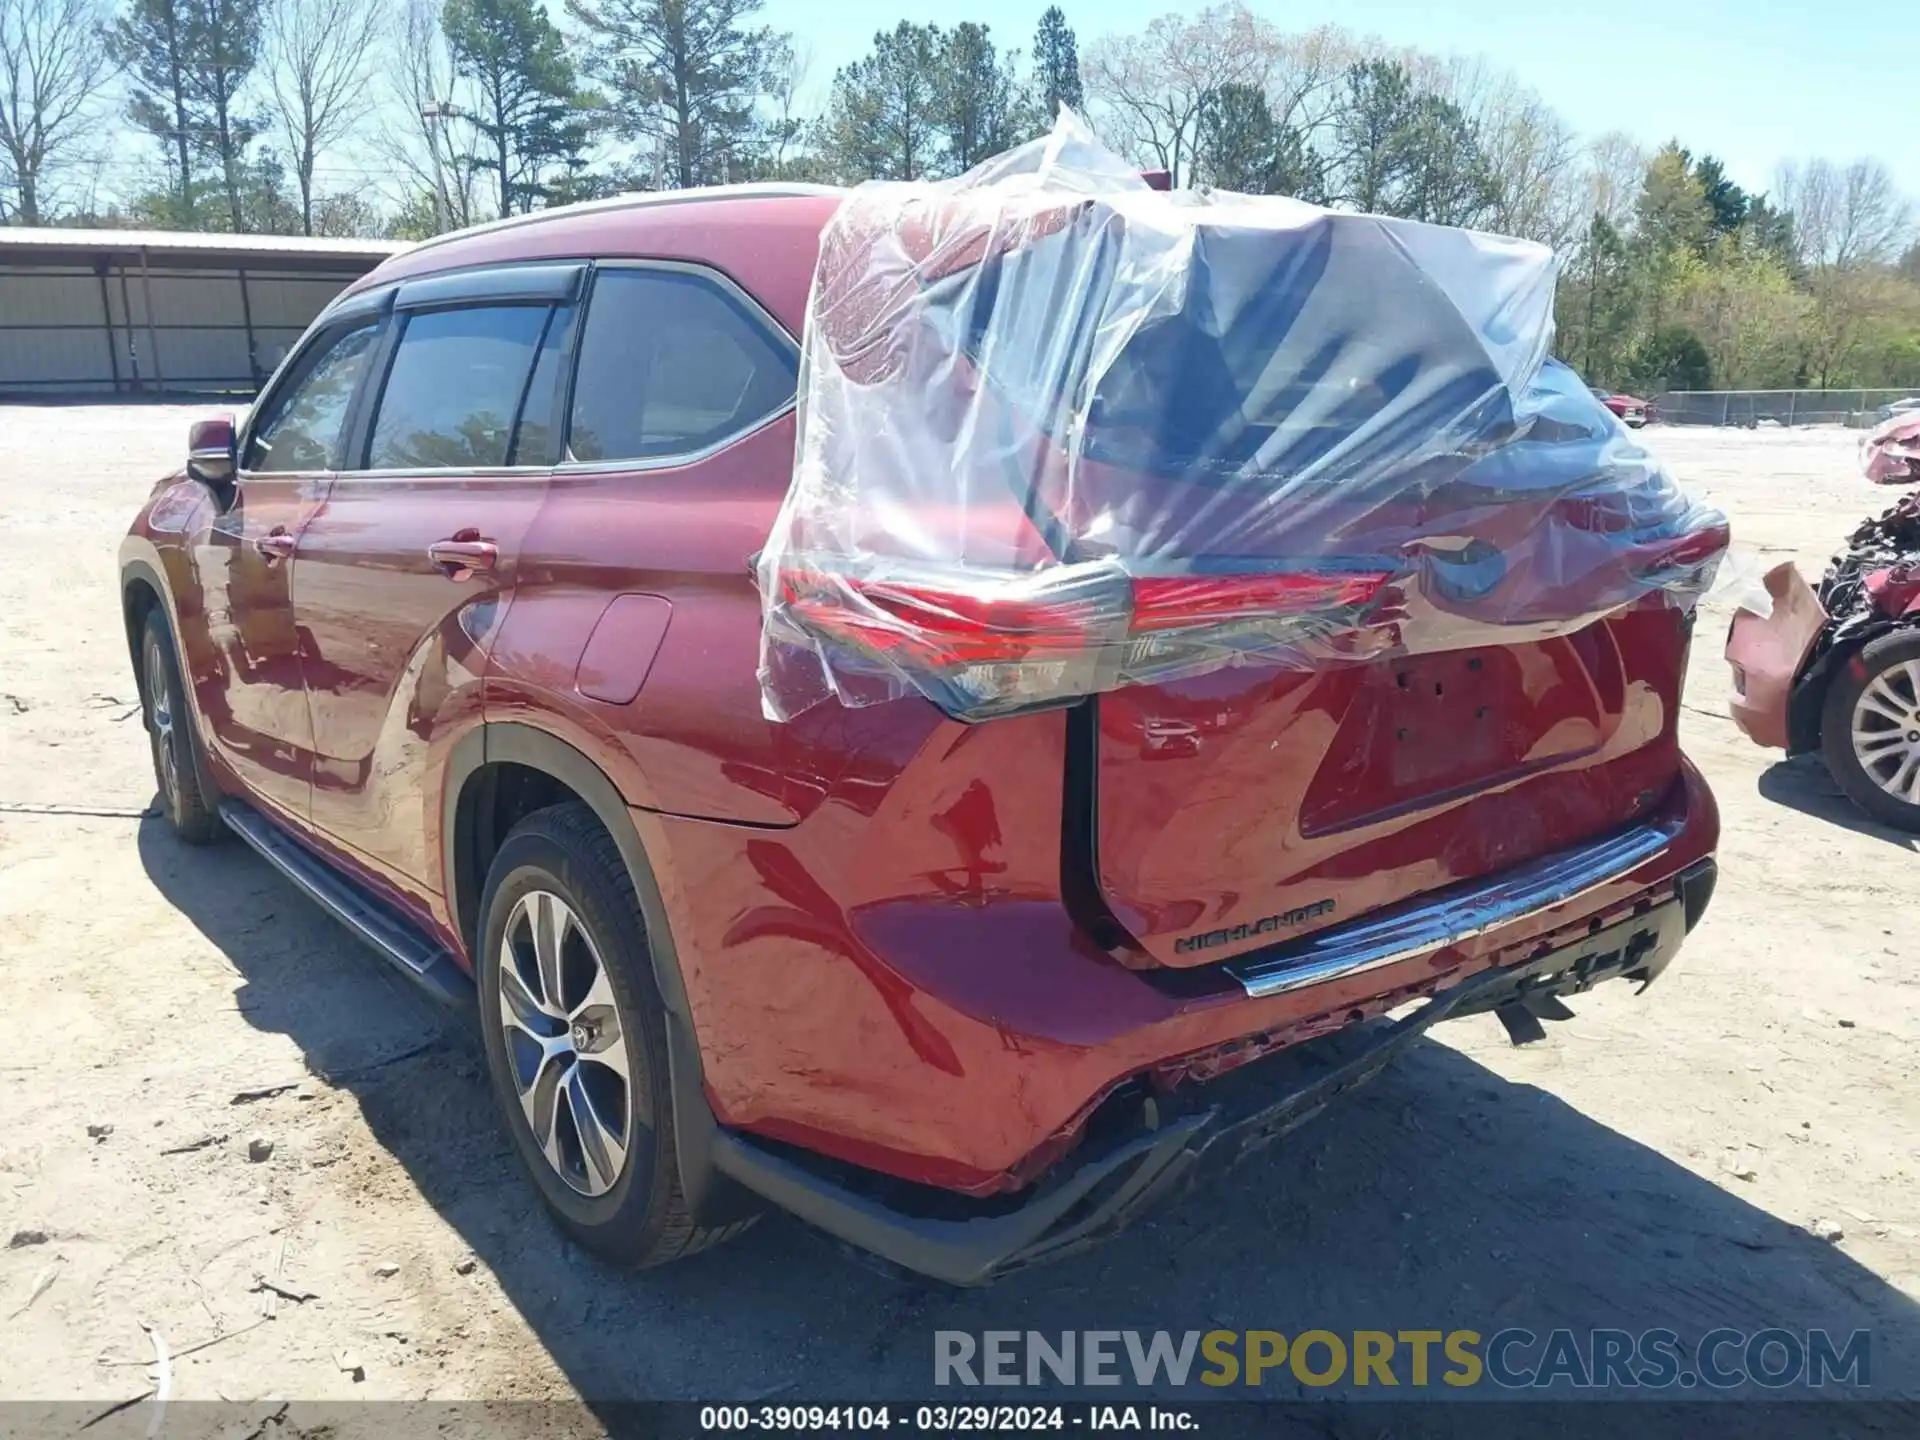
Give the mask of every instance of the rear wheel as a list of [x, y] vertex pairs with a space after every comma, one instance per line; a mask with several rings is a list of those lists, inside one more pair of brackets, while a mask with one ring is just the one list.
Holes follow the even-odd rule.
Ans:
[[1920, 834], [1920, 631], [1909, 630], [1879, 637], [1842, 666], [1829, 687], [1822, 718], [1822, 754], [1836, 782], [1861, 809], [1886, 824]]
[[141, 695], [161, 811], [177, 835], [192, 844], [206, 844], [217, 838], [220, 826], [207, 796], [201, 791], [191, 728], [192, 720], [177, 659], [163, 614], [157, 606], [147, 614], [141, 645]]
[[515, 825], [493, 861], [482, 902], [482, 946], [477, 965], [484, 1041], [495, 1095], [513, 1143], [552, 1214], [583, 1247], [616, 1264], [647, 1268], [689, 1254], [743, 1229], [750, 1220], [721, 1228], [700, 1226], [684, 1200], [674, 1140], [664, 1007], [659, 999], [633, 886], [614, 842], [588, 807], [574, 802], [539, 811]]

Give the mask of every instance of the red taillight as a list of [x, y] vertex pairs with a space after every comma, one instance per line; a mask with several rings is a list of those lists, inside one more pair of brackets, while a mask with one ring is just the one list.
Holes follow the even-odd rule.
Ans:
[[1553, 518], [1574, 530], [1615, 537], [1632, 574], [1642, 575], [1687, 568], [1704, 563], [1724, 551], [1730, 543], [1730, 530], [1725, 522], [1698, 524], [1675, 533], [1660, 533], [1674, 524], [1676, 518], [1667, 513], [1665, 499], [1634, 492], [1599, 497], [1585, 496], [1563, 497], [1554, 503]]
[[783, 594], [796, 617], [825, 634], [855, 643], [882, 657], [931, 664], [987, 664], [1080, 653], [1098, 633], [1103, 608], [1083, 598], [1029, 594], [982, 595], [915, 581], [833, 575], [810, 571], [786, 571], [782, 577]]
[[1730, 529], [1722, 523], [1636, 546], [1631, 570], [1633, 574], [1649, 579], [1662, 575], [1678, 574], [1706, 564], [1724, 552], [1730, 543]]
[[1385, 572], [1323, 575], [1308, 573], [1243, 576], [1144, 577], [1133, 580], [1134, 603], [1132, 629], [1136, 633], [1178, 629], [1214, 622], [1297, 615], [1325, 608], [1365, 605], [1373, 601], [1390, 578]]
[[1573, 529], [1600, 534], [1619, 534], [1638, 529], [1644, 523], [1636, 512], [1633, 495], [1628, 494], [1614, 494], [1601, 497], [1574, 495], [1554, 500], [1548, 522], [1562, 522]]
[[960, 591], [915, 577], [850, 576], [803, 569], [783, 570], [780, 589], [790, 618], [810, 632], [909, 671], [916, 683], [931, 682], [949, 712], [971, 720], [1066, 699], [1130, 680], [1171, 677], [1202, 657], [1215, 663], [1224, 649], [1251, 652], [1281, 648], [1304, 633], [1358, 620], [1392, 578], [1387, 572], [1130, 577], [1116, 569], [1067, 567], [1050, 575], [1004, 582], [995, 592]]

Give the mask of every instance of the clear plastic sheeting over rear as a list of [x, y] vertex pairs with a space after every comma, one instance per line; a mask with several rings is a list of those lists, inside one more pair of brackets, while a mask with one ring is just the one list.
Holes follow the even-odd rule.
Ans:
[[1709, 584], [1727, 539], [1724, 519], [1690, 500], [1567, 368], [1549, 358], [1556, 260], [1537, 244], [1265, 197], [1155, 191], [1065, 113], [1053, 133], [946, 183], [873, 183], [854, 189], [825, 232], [806, 321], [795, 477], [757, 571], [766, 615], [760, 676], [768, 715], [786, 719], [830, 697], [854, 706], [920, 693], [957, 718], [975, 720], [1246, 663], [1300, 669], [1400, 654], [1550, 638], [1637, 602], [1690, 606]]

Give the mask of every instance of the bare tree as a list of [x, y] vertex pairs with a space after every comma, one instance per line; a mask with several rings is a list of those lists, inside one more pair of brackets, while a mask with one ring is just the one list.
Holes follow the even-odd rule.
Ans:
[[1803, 263], [1816, 272], [1848, 269], [1857, 265], [1888, 263], [1900, 250], [1911, 232], [1912, 207], [1898, 192], [1886, 167], [1878, 160], [1860, 159], [1843, 168], [1831, 161], [1820, 159], [1781, 167], [1775, 187], [1781, 203], [1794, 216], [1794, 229]]
[[463, 89], [455, 74], [452, 52], [441, 25], [439, 0], [408, 0], [391, 21], [392, 63], [388, 70], [390, 101], [399, 114], [399, 123], [382, 129], [378, 149], [397, 177], [403, 193], [396, 197], [403, 215], [410, 217], [424, 199], [429, 209], [420, 228], [432, 232], [466, 226], [478, 218], [476, 191], [478, 131], [463, 122]]
[[792, 35], [780, 34], [773, 37], [767, 48], [764, 84], [771, 115], [766, 127], [766, 159], [774, 176], [784, 175], [800, 144], [806, 128], [802, 113], [802, 100], [812, 67], [811, 47], [795, 44]]
[[1237, 3], [1211, 7], [1190, 18], [1165, 14], [1136, 34], [1104, 37], [1090, 46], [1082, 67], [1086, 93], [1099, 108], [1108, 137], [1133, 158], [1169, 171], [1177, 185], [1190, 181], [1197, 153], [1200, 129], [1209, 94], [1222, 85], [1244, 86], [1268, 93], [1288, 56], [1283, 35]]
[[1878, 160], [1862, 159], [1844, 167], [1822, 158], [1805, 163], [1782, 165], [1776, 178], [1776, 194], [1791, 218], [1793, 242], [1812, 298], [1812, 311], [1804, 328], [1802, 366], [1811, 380], [1822, 387], [1839, 383], [1873, 323], [1892, 303], [1892, 280], [1879, 270], [1894, 259], [1911, 233], [1912, 207], [1898, 193], [1886, 168]]
[[0, 171], [11, 197], [0, 197], [0, 204], [24, 225], [41, 224], [49, 187], [74, 160], [89, 132], [93, 106], [115, 71], [100, 33], [106, 17], [96, 0], [0, 0]]
[[1632, 136], [1616, 130], [1602, 135], [1587, 144], [1581, 176], [1585, 210], [1617, 231], [1624, 230], [1631, 220], [1652, 156]]
[[1511, 73], [1479, 59], [1455, 59], [1447, 61], [1432, 79], [1433, 88], [1457, 104], [1469, 120], [1496, 187], [1496, 200], [1484, 223], [1499, 232], [1536, 240], [1559, 249], [1568, 245], [1585, 230], [1588, 218], [1580, 181], [1580, 148], [1573, 131], [1542, 97]]
[[316, 161], [323, 151], [347, 137], [372, 108], [366, 73], [369, 57], [375, 52], [385, 18], [382, 0], [277, 0], [267, 14], [264, 42], [266, 74], [274, 105], [274, 122], [286, 145], [298, 185], [303, 231], [314, 234]]
[[1335, 26], [1322, 26], [1310, 31], [1276, 37], [1275, 51], [1266, 66], [1266, 96], [1275, 120], [1311, 142], [1330, 133], [1343, 100], [1342, 83], [1346, 68], [1361, 56], [1363, 48], [1351, 35]]

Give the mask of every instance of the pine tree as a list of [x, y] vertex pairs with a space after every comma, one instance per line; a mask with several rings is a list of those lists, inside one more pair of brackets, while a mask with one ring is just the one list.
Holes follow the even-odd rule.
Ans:
[[1343, 198], [1360, 210], [1446, 224], [1473, 225], [1485, 221], [1500, 200], [1497, 180], [1473, 124], [1455, 102], [1417, 87], [1409, 69], [1395, 61], [1375, 60], [1350, 66], [1345, 76], [1346, 105], [1335, 126], [1340, 155]]
[[1077, 111], [1084, 106], [1084, 93], [1080, 74], [1076, 38], [1059, 6], [1051, 6], [1042, 14], [1036, 31], [1034, 57], [1036, 76], [1035, 84], [1045, 123], [1049, 124], [1062, 106]]
[[560, 32], [532, 0], [448, 0], [441, 20], [454, 56], [456, 72], [476, 88], [481, 104], [469, 117], [486, 138], [493, 157], [482, 164], [496, 173], [500, 214], [530, 210], [534, 199], [544, 194], [542, 176], [554, 164], [572, 168], [586, 142], [586, 125], [576, 104], [574, 70], [563, 49]]
[[728, 182], [743, 165], [759, 131], [755, 104], [768, 87], [767, 70], [775, 52], [775, 38], [768, 29], [745, 23], [761, 9], [761, 0], [567, 0], [567, 10], [589, 33], [586, 69], [608, 87], [607, 107], [619, 135], [653, 145], [665, 155], [668, 182], [681, 187]]
[[1693, 174], [1711, 211], [1710, 228], [1714, 236], [1736, 233], [1747, 217], [1750, 200], [1745, 190], [1726, 176], [1723, 162], [1711, 155], [1705, 155], [1693, 166]]
[[893, 31], [876, 33], [871, 54], [837, 71], [826, 114], [820, 128], [820, 154], [825, 170], [849, 182], [872, 178], [911, 180], [944, 173], [947, 159], [941, 141], [942, 55], [945, 39], [938, 27], [901, 21]]
[[1226, 84], [1213, 87], [1203, 99], [1198, 132], [1199, 163], [1206, 182], [1217, 189], [1253, 194], [1284, 194], [1321, 204], [1325, 198], [1324, 164], [1293, 127], [1275, 120], [1264, 94], [1252, 85]]
[[961, 172], [1025, 138], [1024, 104], [1015, 70], [1015, 56], [998, 51], [986, 26], [964, 21], [946, 34], [936, 54], [938, 119], [946, 139], [950, 167]]
[[109, 36], [116, 57], [128, 69], [131, 86], [129, 117], [168, 147], [176, 185], [177, 225], [193, 225], [197, 193], [193, 179], [195, 157], [207, 157], [218, 167], [233, 229], [242, 230], [248, 148], [258, 133], [258, 123], [240, 110], [240, 93], [260, 57], [264, 0], [132, 0]]
[[117, 21], [110, 37], [116, 59], [127, 69], [130, 91], [128, 119], [157, 138], [170, 151], [175, 191], [173, 224], [190, 228], [194, 209], [193, 147], [188, 112], [189, 27], [181, 0], [132, 0], [127, 13]]

